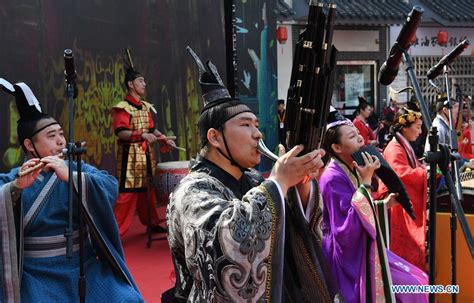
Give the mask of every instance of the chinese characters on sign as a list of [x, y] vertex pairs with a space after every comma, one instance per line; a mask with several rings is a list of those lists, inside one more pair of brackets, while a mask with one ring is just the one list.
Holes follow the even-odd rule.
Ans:
[[[416, 42], [410, 47], [409, 52], [411, 56], [444, 56], [457, 46], [462, 41], [466, 39], [470, 41], [474, 41], [474, 32], [472, 29], [464, 28], [451, 28], [447, 29], [438, 27], [421, 27], [417, 29], [416, 36]], [[390, 43], [393, 44], [396, 40], [401, 28], [400, 26], [395, 26], [390, 28]], [[439, 45], [437, 36], [439, 31], [444, 31], [448, 33], [448, 37], [446, 45]], [[473, 44], [464, 51], [462, 55], [467, 56], [471, 54], [473, 48]]]
[[[416, 41], [414, 45], [414, 47], [418, 46], [423, 47], [434, 47], [438, 45], [437, 35], [433, 36], [428, 36], [426, 35], [422, 37], [417, 36]], [[449, 39], [446, 46], [444, 47], [450, 47], [454, 48], [456, 46], [462, 41], [468, 38], [467, 36], [461, 36], [459, 37], [449, 37]]]

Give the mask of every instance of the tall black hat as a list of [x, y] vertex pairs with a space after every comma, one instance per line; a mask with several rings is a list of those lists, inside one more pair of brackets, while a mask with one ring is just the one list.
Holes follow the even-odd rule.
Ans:
[[366, 104], [370, 105], [366, 98], [363, 96], [358, 96], [359, 105], [360, 104]]
[[143, 76], [139, 71], [135, 69], [133, 63], [129, 49], [125, 49], [126, 55], [125, 62], [125, 66], [126, 72], [125, 70], [124, 84], [127, 89], [128, 89], [128, 82], [134, 80], [139, 77], [143, 77]]
[[199, 127], [201, 146], [205, 146], [207, 142], [207, 131], [211, 128], [219, 129], [223, 126], [225, 122], [239, 114], [245, 112], [252, 112], [250, 108], [238, 99], [231, 97], [220, 76], [215, 65], [208, 61], [207, 61], [205, 66], [200, 59], [192, 49], [188, 45], [186, 48], [193, 58], [199, 69], [199, 81], [202, 91], [202, 96], [204, 104], [198, 123]]
[[[30, 139], [36, 134], [42, 130], [54, 124], [60, 124], [49, 115], [43, 112], [37, 99], [30, 88], [24, 82], [13, 84], [2, 78], [0, 78], [0, 87], [4, 91], [14, 96], [16, 100], [16, 104], [19, 112], [20, 118], [17, 122], [18, 124], [17, 129], [19, 142], [23, 145], [23, 141], [26, 139]], [[52, 122], [42, 126], [41, 128], [37, 128], [37, 122], [43, 119], [52, 119]]]

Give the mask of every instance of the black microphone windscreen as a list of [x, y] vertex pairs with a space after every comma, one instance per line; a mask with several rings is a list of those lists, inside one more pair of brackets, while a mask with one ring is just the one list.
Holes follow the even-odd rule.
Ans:
[[448, 65], [466, 49], [470, 44], [471, 43], [467, 40], [463, 40], [448, 54], [443, 57], [438, 63], [429, 70], [427, 74], [427, 79], [432, 80], [439, 76], [442, 72], [445, 65]]
[[71, 49], [65, 49], [64, 52], [65, 72], [66, 78], [76, 77], [75, 76], [74, 57]]
[[422, 15], [424, 11], [422, 7], [418, 6], [414, 6], [412, 10], [409, 14], [406, 21], [401, 30], [394, 45], [392, 47], [388, 58], [382, 66], [381, 66], [378, 79], [380, 83], [384, 85], [388, 85], [392, 83], [398, 73], [399, 66], [401, 62], [403, 53], [408, 50], [414, 37], [416, 37], [416, 31], [421, 20]]

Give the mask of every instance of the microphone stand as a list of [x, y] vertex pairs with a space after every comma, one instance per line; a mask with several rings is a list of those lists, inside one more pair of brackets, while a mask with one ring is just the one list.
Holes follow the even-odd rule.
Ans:
[[66, 154], [68, 158], [68, 205], [69, 209], [68, 214], [68, 225], [65, 231], [66, 243], [66, 254], [68, 258], [72, 258], [73, 252], [73, 220], [74, 206], [73, 208], [74, 194], [73, 165], [73, 161], [75, 158], [77, 165], [77, 180], [78, 180], [76, 197], [78, 202], [79, 238], [79, 249], [80, 269], [78, 281], [79, 299], [81, 303], [85, 303], [86, 287], [86, 281], [84, 267], [84, 257], [85, 255], [83, 239], [84, 239], [85, 227], [82, 215], [82, 178], [81, 155], [86, 152], [86, 148], [82, 146], [81, 142], [73, 143], [74, 127], [73, 121], [74, 117], [74, 101], [75, 89], [73, 80], [65, 79], [67, 80], [66, 89], [69, 111], [69, 138], [70, 142], [67, 145]]
[[[457, 285], [457, 239], [456, 234], [457, 226], [455, 208], [452, 202], [451, 206], [450, 219], [451, 256], [451, 285]], [[450, 90], [447, 65], [443, 66], [443, 72], [447, 96], [447, 105], [449, 116], [450, 138], [451, 154], [457, 154], [458, 150], [457, 139], [457, 134], [452, 111], [452, 104], [450, 96]], [[459, 162], [452, 156], [451, 161], [452, 174], [454, 177], [455, 192], [460, 204], [458, 206], [462, 207], [463, 197], [459, 174]], [[457, 293], [452, 293], [452, 302], [457, 302]], [[450, 192], [452, 195], [453, 192], [450, 187]]]
[[[403, 60], [406, 66], [406, 70], [415, 92], [416, 99], [419, 101], [422, 114], [425, 118], [423, 122], [425, 126], [430, 132], [429, 138], [430, 150], [426, 154], [426, 159], [430, 166], [430, 177], [429, 182], [430, 186], [429, 209], [429, 225], [428, 229], [429, 233], [429, 285], [435, 285], [435, 281], [436, 233], [436, 213], [437, 209], [436, 182], [435, 176], [436, 172], [436, 165], [438, 164], [445, 178], [451, 198], [451, 209], [457, 216], [459, 221], [472, 256], [474, 256], [474, 241], [468, 225], [465, 216], [459, 197], [462, 196], [462, 192], [458, 192], [455, 187], [451, 174], [448, 169], [448, 165], [452, 160], [452, 165], [455, 169], [456, 180], [459, 184], [459, 172], [456, 160], [459, 157], [456, 150], [449, 149], [446, 145], [438, 144], [438, 137], [437, 128], [432, 126], [427, 104], [423, 96], [415, 75], [410, 55], [403, 49]], [[451, 126], [451, 143], [456, 141], [456, 132]], [[435, 303], [435, 294], [430, 292], [429, 299], [431, 303]], [[451, 297], [454, 303], [456, 300], [456, 293]], [[452, 118], [452, 113], [450, 109], [450, 122], [454, 122]], [[454, 267], [452, 274], [455, 276], [456, 272]], [[455, 285], [456, 278], [454, 277], [453, 285]], [[455, 147], [457, 150], [457, 143], [453, 143]], [[457, 222], [453, 218], [454, 222], [454, 227]], [[439, 152], [436, 148], [439, 147]]]

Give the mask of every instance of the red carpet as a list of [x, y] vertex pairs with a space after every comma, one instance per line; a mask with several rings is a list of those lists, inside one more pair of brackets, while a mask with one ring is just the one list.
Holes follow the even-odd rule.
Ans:
[[[161, 294], [168, 289], [174, 286], [174, 275], [172, 275], [173, 269], [170, 250], [166, 239], [154, 241], [149, 249], [146, 245], [147, 240], [146, 227], [141, 224], [137, 216], [135, 216], [131, 227], [123, 240], [123, 245], [125, 253], [126, 262], [146, 302], [154, 303], [161, 302]], [[164, 218], [164, 208], [159, 211], [160, 218]]]

